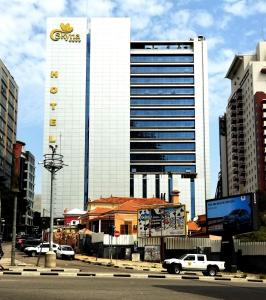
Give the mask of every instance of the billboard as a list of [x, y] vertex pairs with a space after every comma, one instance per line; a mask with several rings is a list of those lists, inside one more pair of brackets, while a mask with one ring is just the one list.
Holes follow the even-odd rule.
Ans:
[[246, 194], [238, 195], [224, 198], [216, 199], [206, 200], [206, 214], [208, 233], [218, 234], [227, 233], [237, 234], [252, 231], [254, 227], [254, 206], [256, 203], [256, 199], [254, 193], [250, 193]]
[[138, 210], [138, 237], [154, 237], [177, 236], [182, 236], [186, 235], [186, 212], [185, 205], [178, 205], [180, 206], [162, 207], [154, 208], [150, 208]]

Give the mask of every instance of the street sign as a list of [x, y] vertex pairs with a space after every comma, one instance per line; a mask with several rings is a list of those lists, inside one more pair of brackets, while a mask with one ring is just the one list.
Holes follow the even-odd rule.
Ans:
[[114, 231], [114, 235], [115, 237], [119, 237], [120, 236], [120, 232], [118, 231]]

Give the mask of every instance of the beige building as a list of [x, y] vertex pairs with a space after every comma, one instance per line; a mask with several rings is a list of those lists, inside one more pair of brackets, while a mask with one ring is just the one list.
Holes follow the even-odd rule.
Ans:
[[266, 98], [265, 91], [266, 93], [266, 42], [258, 42], [255, 54], [250, 54], [236, 55], [225, 77], [231, 80], [231, 94], [228, 101], [225, 115], [220, 118], [220, 142], [221, 164], [221, 176], [222, 180], [220, 196], [225, 196], [249, 192], [254, 192], [258, 190], [265, 190], [265, 160], [264, 155], [265, 151], [264, 140], [264, 109]]
[[0, 185], [1, 183], [1, 179], [8, 188], [10, 185], [11, 175], [12, 159], [12, 155], [13, 145], [16, 140], [17, 113], [18, 87], [14, 79], [0, 58]]

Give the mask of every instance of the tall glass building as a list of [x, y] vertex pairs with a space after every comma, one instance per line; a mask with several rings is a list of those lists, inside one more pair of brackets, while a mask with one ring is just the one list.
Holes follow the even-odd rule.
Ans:
[[[208, 104], [207, 47], [204, 36], [186, 41], [130, 41], [130, 20], [126, 18], [92, 18], [87, 29], [87, 19], [49, 19], [48, 24], [47, 40], [48, 48], [48, 59], [44, 148], [46, 154], [51, 143], [58, 145], [68, 167], [58, 173], [56, 183], [55, 204], [57, 214], [62, 214], [64, 208], [83, 208], [87, 200], [110, 196], [159, 197], [169, 202], [172, 190], [179, 190], [182, 203], [186, 204], [191, 218], [205, 212], [205, 199], [210, 197]], [[49, 198], [49, 180], [45, 173], [43, 188], [44, 205], [48, 206]]]

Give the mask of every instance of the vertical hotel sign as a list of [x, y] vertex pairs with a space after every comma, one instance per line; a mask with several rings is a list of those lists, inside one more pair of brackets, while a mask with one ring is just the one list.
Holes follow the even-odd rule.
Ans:
[[[73, 32], [74, 28], [68, 23], [64, 24], [65, 23], [60, 23], [60, 28], [54, 29], [51, 30], [50, 35], [50, 39], [54, 42], [60, 42], [79, 43], [81, 42], [80, 35]], [[57, 119], [54, 113], [56, 111], [58, 104], [56, 100], [56, 95], [60, 92], [58, 87], [56, 83], [56, 79], [58, 79], [60, 75], [58, 70], [50, 70], [50, 74], [51, 84], [49, 91], [50, 99], [50, 113], [52, 112], [54, 117], [50, 117], [49, 122], [49, 126], [52, 127], [56, 127], [57, 125]], [[56, 143], [56, 136], [54, 135], [49, 135], [49, 143], [51, 144]]]

